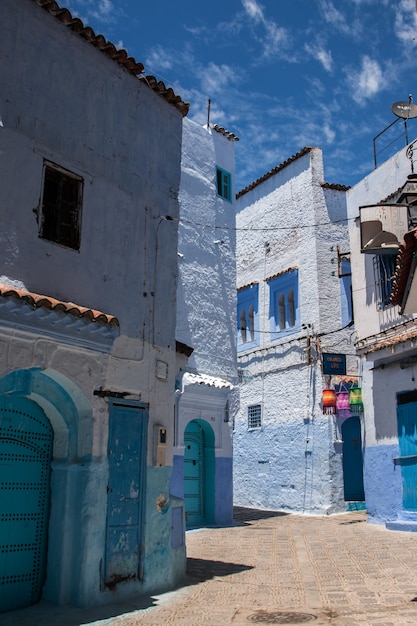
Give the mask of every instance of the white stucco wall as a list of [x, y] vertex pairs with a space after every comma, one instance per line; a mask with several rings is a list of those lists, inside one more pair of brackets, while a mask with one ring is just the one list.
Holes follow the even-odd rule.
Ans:
[[[214, 473], [215, 506], [210, 522], [230, 523], [232, 519], [232, 451], [231, 426], [235, 405], [233, 388], [237, 379], [235, 330], [236, 320], [236, 284], [235, 255], [236, 245], [234, 189], [234, 139], [220, 133], [211, 127], [202, 127], [185, 118], [183, 126], [183, 141], [180, 195], [180, 217], [178, 251], [179, 275], [178, 281], [176, 339], [194, 349], [184, 370], [178, 373], [177, 390], [177, 409], [175, 461], [172, 489], [174, 494], [184, 495], [184, 433], [190, 420], [203, 420], [214, 437], [215, 468]], [[217, 195], [216, 165], [231, 174], [232, 186], [232, 203]]]
[[352, 269], [352, 284], [355, 313], [355, 324], [356, 336], [358, 341], [379, 332], [382, 328], [388, 328], [400, 320], [398, 307], [391, 307], [383, 311], [377, 311], [376, 300], [375, 280], [373, 268], [373, 255], [360, 253], [360, 234], [359, 207], [381, 203], [394, 194], [405, 184], [407, 177], [411, 172], [410, 160], [406, 157], [406, 149], [404, 148], [372, 172], [347, 192], [347, 201]]
[[[321, 356], [324, 351], [347, 354], [347, 374], [357, 375], [357, 360], [354, 353], [351, 328], [342, 329], [342, 306], [337, 260], [337, 245], [341, 252], [348, 252], [345, 193], [336, 187], [323, 187], [323, 164], [321, 150], [314, 147], [238, 198], [237, 231], [237, 288], [257, 282], [259, 291], [259, 346], [238, 350], [238, 366], [241, 370], [243, 381], [240, 387], [240, 410], [236, 420], [234, 436], [234, 471], [235, 499], [238, 504], [307, 512], [330, 512], [343, 509], [343, 482], [339, 427], [334, 416], [322, 415], [321, 392], [327, 380], [322, 376]], [[300, 327], [293, 332], [271, 340], [269, 316], [269, 288], [267, 279], [291, 268], [298, 268], [299, 286]], [[263, 415], [262, 429], [248, 430], [247, 409], [250, 404], [261, 404]]]

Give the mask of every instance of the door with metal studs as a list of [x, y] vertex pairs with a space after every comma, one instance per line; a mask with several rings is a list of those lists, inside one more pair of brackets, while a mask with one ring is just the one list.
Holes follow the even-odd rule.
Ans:
[[0, 612], [9, 611], [37, 603], [40, 599], [46, 571], [47, 532], [49, 517], [50, 483], [50, 471], [52, 455], [53, 431], [51, 424], [43, 411], [35, 402], [19, 396], [0, 396]]

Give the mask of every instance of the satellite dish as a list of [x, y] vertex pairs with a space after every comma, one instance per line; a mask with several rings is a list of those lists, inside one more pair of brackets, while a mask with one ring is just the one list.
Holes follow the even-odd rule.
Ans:
[[400, 101], [392, 104], [391, 110], [396, 116], [405, 119], [409, 119], [417, 117], [417, 105], [411, 102], [404, 101]]

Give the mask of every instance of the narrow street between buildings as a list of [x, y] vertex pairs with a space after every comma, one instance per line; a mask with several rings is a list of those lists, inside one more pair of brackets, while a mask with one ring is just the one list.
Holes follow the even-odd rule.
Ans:
[[43, 603], [30, 608], [0, 615], [0, 625], [5, 626], [163, 626], [213, 626], [261, 624], [302, 624], [344, 626], [415, 626], [417, 622], [417, 537], [416, 533], [392, 531], [369, 523], [365, 512], [353, 512], [331, 516], [304, 516], [240, 508], [235, 508], [235, 525], [227, 528], [208, 528], [189, 531], [187, 535], [188, 581], [180, 589], [160, 595], [96, 609], [55, 608]]

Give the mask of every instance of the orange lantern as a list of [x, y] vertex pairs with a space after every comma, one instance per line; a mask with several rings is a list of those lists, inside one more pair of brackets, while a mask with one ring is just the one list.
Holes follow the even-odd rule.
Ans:
[[322, 393], [322, 404], [323, 414], [336, 414], [336, 393], [334, 389], [324, 389]]

